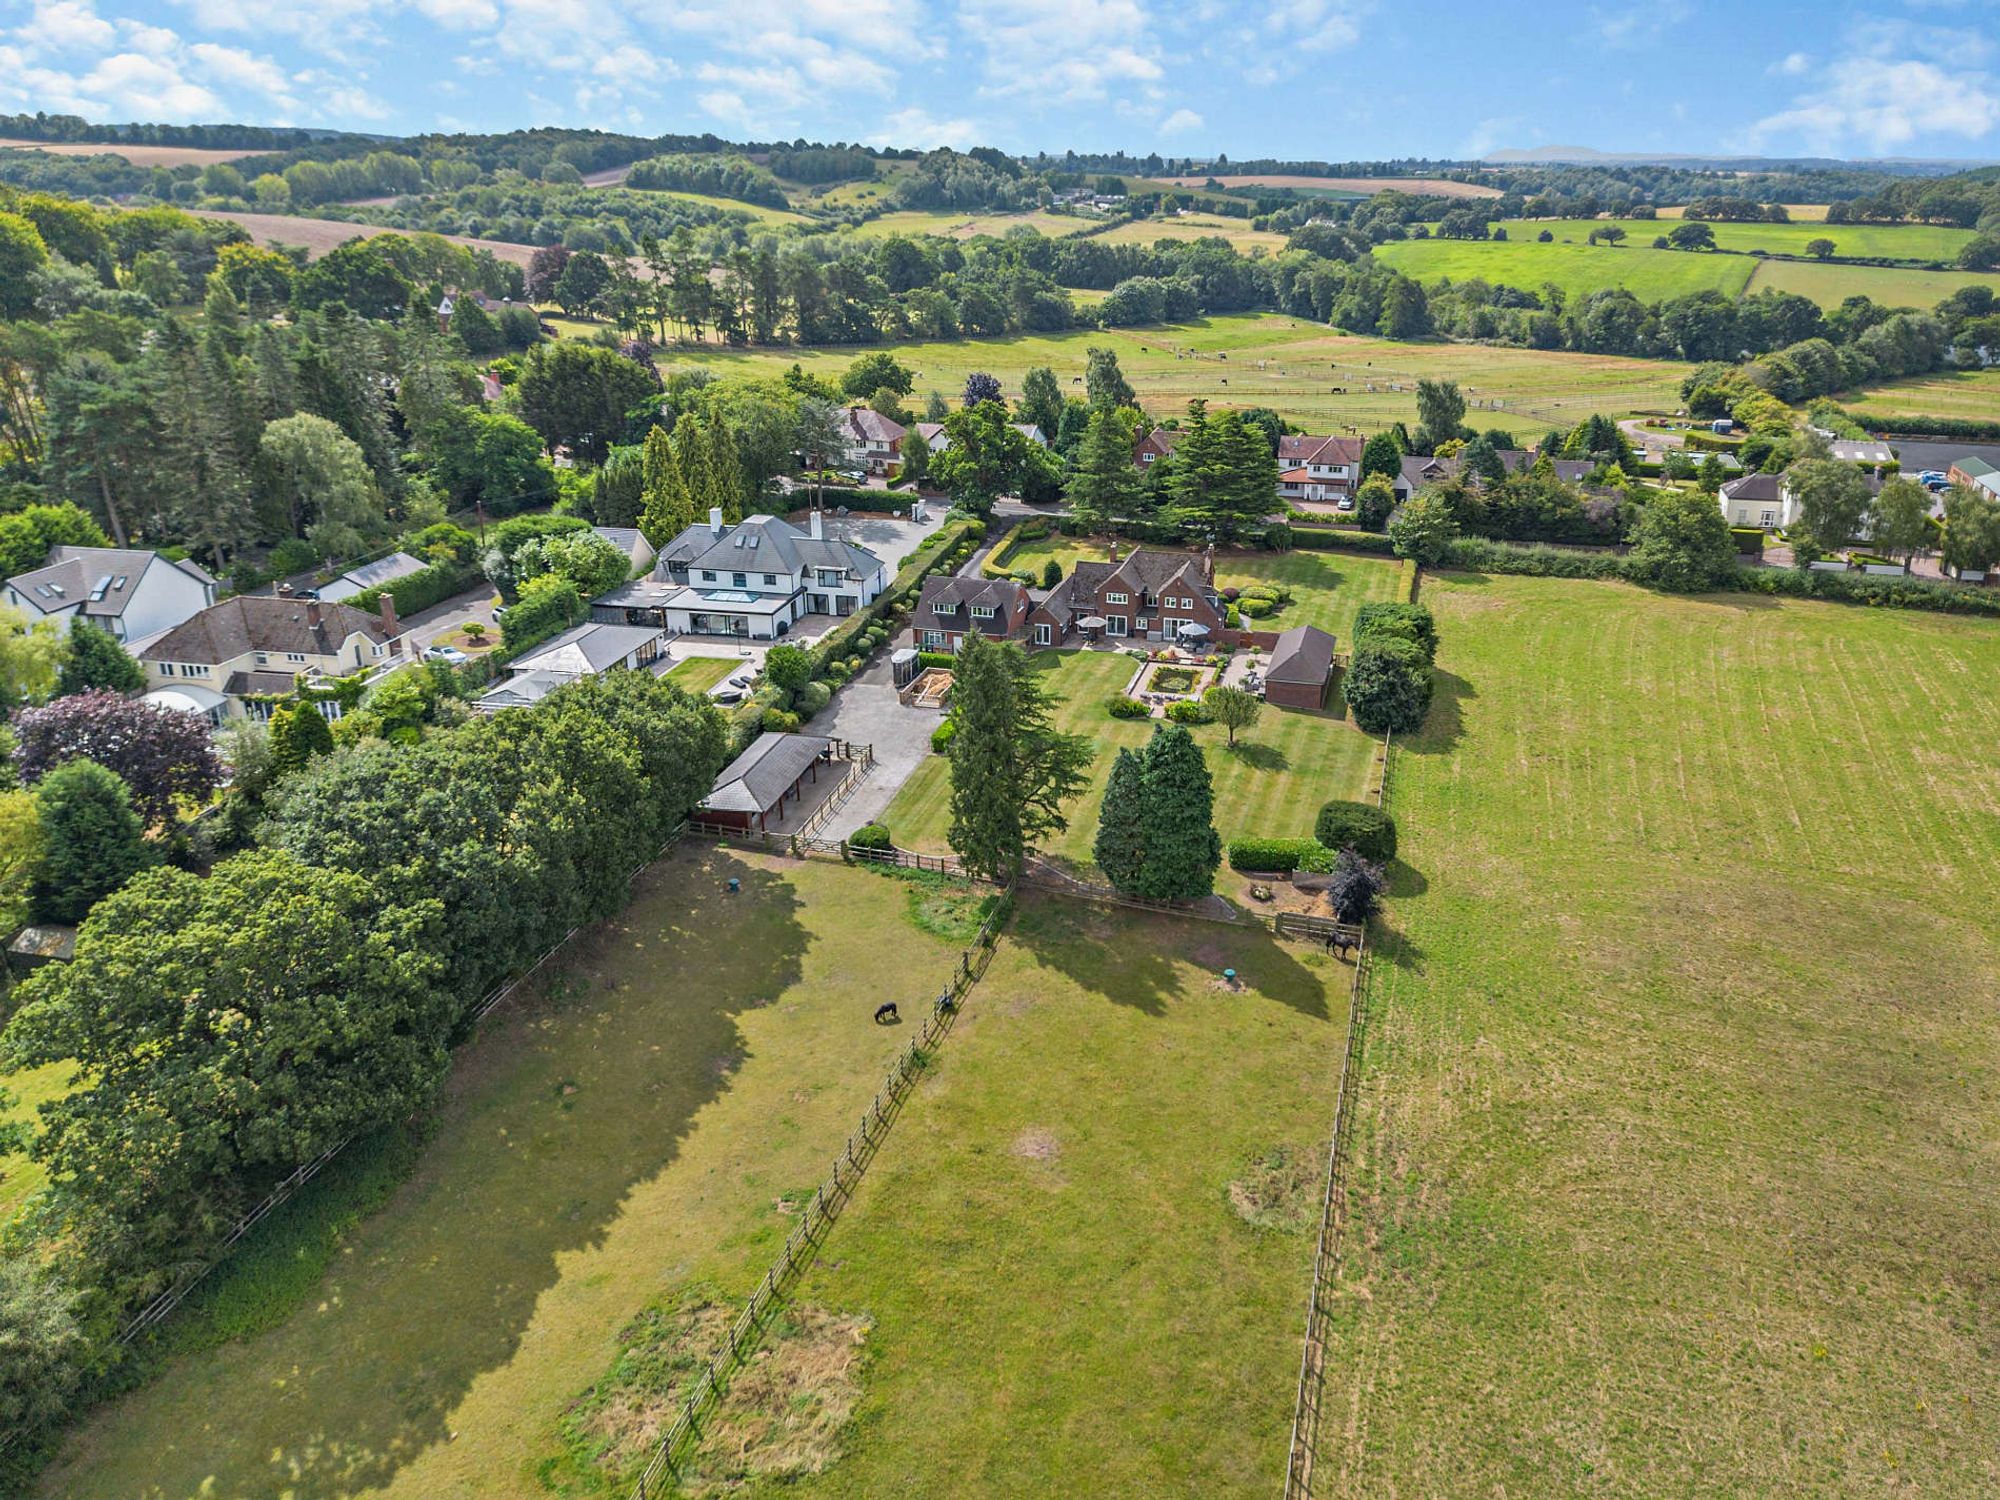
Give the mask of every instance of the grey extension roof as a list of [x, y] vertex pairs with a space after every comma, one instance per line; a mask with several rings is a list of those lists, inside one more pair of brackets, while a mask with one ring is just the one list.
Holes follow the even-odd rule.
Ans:
[[370, 588], [381, 587], [425, 569], [427, 564], [413, 555], [399, 550], [379, 559], [351, 569], [319, 591], [322, 599], [343, 600]]
[[1303, 625], [1290, 628], [1279, 635], [1264, 680], [1318, 687], [1324, 684], [1331, 669], [1335, 651], [1335, 636], [1316, 627]]
[[879, 556], [855, 544], [835, 538], [815, 539], [783, 520], [762, 514], [747, 517], [740, 525], [722, 527], [718, 533], [705, 523], [686, 529], [671, 542], [662, 556], [684, 566], [713, 571], [781, 571], [796, 575], [806, 568], [835, 567], [865, 581], [883, 567]]
[[719, 774], [705, 805], [713, 810], [764, 813], [775, 807], [805, 772], [831, 749], [831, 740], [823, 736], [765, 732]]
[[559, 672], [574, 676], [594, 674], [614, 666], [661, 634], [657, 627], [622, 625], [606, 623], [586, 623], [569, 629], [518, 659], [515, 664], [516, 672]]
[[53, 548], [43, 566], [7, 580], [15, 590], [46, 614], [80, 602], [86, 617], [121, 616], [149, 566], [156, 563], [181, 570], [201, 583], [213, 586], [214, 578], [192, 561], [168, 562], [153, 551], [61, 545]]

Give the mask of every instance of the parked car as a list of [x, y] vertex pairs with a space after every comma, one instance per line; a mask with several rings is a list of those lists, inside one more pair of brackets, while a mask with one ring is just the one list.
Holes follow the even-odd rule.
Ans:
[[1930, 470], [1921, 472], [1918, 476], [1918, 481], [1922, 486], [1935, 492], [1948, 488], [1949, 482], [1947, 474], [1941, 471]]
[[464, 664], [471, 658], [463, 651], [447, 644], [435, 644], [426, 648], [422, 653], [423, 659], [441, 661], [455, 666]]

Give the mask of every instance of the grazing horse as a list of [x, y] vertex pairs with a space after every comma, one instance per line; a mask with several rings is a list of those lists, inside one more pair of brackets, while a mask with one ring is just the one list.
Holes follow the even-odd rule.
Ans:
[[887, 1020], [899, 1020], [898, 1008], [896, 1002], [890, 1001], [878, 1007], [874, 1013], [874, 1021], [879, 1024]]

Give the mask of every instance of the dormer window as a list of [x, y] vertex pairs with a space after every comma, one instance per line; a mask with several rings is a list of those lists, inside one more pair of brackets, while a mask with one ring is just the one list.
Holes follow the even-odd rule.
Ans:
[[995, 607], [988, 605], [974, 605], [971, 609], [971, 614], [974, 619], [987, 620], [995, 618], [996, 612]]

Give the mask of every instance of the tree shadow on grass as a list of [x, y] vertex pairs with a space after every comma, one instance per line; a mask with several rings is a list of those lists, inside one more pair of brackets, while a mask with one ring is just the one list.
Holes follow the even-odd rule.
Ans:
[[1399, 858], [1393, 858], [1386, 862], [1385, 871], [1388, 881], [1387, 895], [1394, 900], [1423, 895], [1429, 889], [1427, 878], [1420, 872]]
[[1182, 962], [1191, 962], [1219, 983], [1224, 969], [1234, 968], [1245, 986], [1316, 1019], [1328, 1019], [1345, 1001], [1329, 994], [1328, 985], [1347, 971], [1310, 968], [1260, 924], [1248, 922], [1238, 926], [1135, 910], [1125, 910], [1040, 892], [1024, 899], [1008, 935], [1040, 963], [1059, 972], [1087, 991], [1154, 1017], [1166, 1016], [1171, 1001], [1217, 999], [1190, 982]]
[[99, 1425], [138, 1421], [161, 1429], [148, 1448], [143, 1495], [168, 1500], [195, 1493], [288, 1495], [326, 1500], [387, 1484], [407, 1462], [452, 1436], [447, 1423], [477, 1378], [515, 1359], [538, 1302], [559, 1280], [564, 1257], [601, 1245], [633, 1189], [672, 1165], [697, 1113], [726, 1090], [745, 1053], [736, 1015], [773, 1001], [801, 979], [809, 938], [790, 882], [718, 848], [687, 851], [642, 880], [632, 904], [554, 964], [545, 990], [511, 998], [455, 1061], [431, 1144], [384, 1211], [358, 1226], [307, 1303], [268, 1332], [179, 1363]]
[[1370, 931], [1370, 951], [1375, 962], [1386, 962], [1417, 975], [1424, 973], [1425, 951], [1402, 931], [1387, 927], [1378, 922]]
[[1290, 762], [1285, 753], [1277, 747], [1256, 742], [1240, 740], [1233, 746], [1224, 745], [1222, 753], [1239, 761], [1252, 770], [1263, 772], [1280, 772], [1289, 768]]
[[1433, 693], [1431, 706], [1422, 728], [1414, 734], [1398, 737], [1394, 742], [1400, 750], [1419, 755], [1449, 754], [1455, 749], [1463, 733], [1462, 702], [1478, 696], [1476, 690], [1466, 679], [1445, 671], [1435, 671], [1433, 678]]

